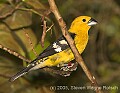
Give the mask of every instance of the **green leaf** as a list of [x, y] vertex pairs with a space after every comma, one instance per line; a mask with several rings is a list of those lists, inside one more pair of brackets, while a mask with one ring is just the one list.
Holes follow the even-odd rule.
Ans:
[[11, 16], [6, 18], [4, 21], [10, 28], [11, 29], [18, 29], [24, 27], [30, 26], [32, 23], [32, 19], [31, 21], [32, 17], [30, 12], [28, 12], [19, 10], [15, 12], [11, 15]]

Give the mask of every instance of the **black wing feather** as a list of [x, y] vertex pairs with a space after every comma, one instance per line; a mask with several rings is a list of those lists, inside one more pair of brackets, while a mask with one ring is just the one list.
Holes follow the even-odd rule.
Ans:
[[[58, 52], [55, 51], [55, 48], [53, 48], [53, 44], [52, 44], [49, 46], [40, 54], [39, 55], [37, 59], [40, 59], [45, 57], [50, 56]], [[68, 44], [60, 44], [60, 42], [58, 41], [65, 40], [67, 42], [65, 38], [63, 36], [61, 37], [55, 42], [53, 42], [60, 46], [62, 51], [70, 47], [69, 46]]]

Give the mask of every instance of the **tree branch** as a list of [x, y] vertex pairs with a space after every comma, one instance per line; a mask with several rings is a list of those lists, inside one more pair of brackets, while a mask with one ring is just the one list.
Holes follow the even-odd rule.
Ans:
[[32, 61], [28, 59], [21, 55], [15, 51], [8, 48], [0, 44], [0, 49], [2, 49], [15, 56], [27, 62], [31, 62]]
[[[76, 48], [73, 40], [69, 34], [67, 30], [66, 25], [58, 10], [54, 0], [48, 0], [51, 10], [55, 16], [61, 28], [62, 32], [62, 33], [68, 42], [71, 48], [71, 50], [72, 50], [76, 60], [82, 68], [85, 73], [86, 74], [88, 78], [95, 87], [98, 87], [98, 85], [95, 78], [90, 72], [84, 62], [81, 56]], [[96, 93], [102, 93], [102, 91], [97, 88]]]

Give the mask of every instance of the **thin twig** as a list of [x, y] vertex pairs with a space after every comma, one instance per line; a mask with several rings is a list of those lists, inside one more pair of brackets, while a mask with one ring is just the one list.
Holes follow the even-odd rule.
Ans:
[[32, 61], [28, 59], [16, 52], [8, 48], [7, 48], [0, 44], [0, 48], [15, 56], [27, 62], [31, 62]]
[[40, 43], [43, 48], [44, 46], [44, 44], [46, 33], [51, 30], [54, 24], [52, 24], [47, 30], [47, 25], [45, 20], [43, 18], [43, 31]]
[[43, 20], [43, 31], [41, 39], [41, 43], [40, 41], [42, 47], [44, 47], [44, 42], [46, 34], [46, 30], [47, 26], [46, 27], [46, 22], [47, 21]]
[[[54, 0], [48, 0], [51, 10], [54, 14], [61, 28], [62, 32], [64, 36], [68, 42], [71, 48], [71, 50], [72, 50], [76, 60], [82, 68], [85, 73], [86, 74], [88, 78], [95, 87], [98, 87], [98, 85], [95, 78], [90, 72], [84, 62], [81, 56], [76, 48], [73, 40], [69, 34], [67, 30], [66, 25], [58, 10]], [[102, 91], [101, 90], [97, 88], [96, 91], [96, 93], [102, 93]]]
[[23, 8], [17, 8], [20, 10], [27, 11], [31, 12], [40, 16], [44, 16], [43, 15], [33, 9]]
[[20, 7], [22, 3], [20, 3], [16, 5], [14, 9], [10, 10], [7, 14], [6, 12], [5, 14], [0, 16], [0, 19], [6, 18], [6, 17], [11, 15]]
[[37, 11], [34, 9], [22, 8], [18, 8], [19, 10], [31, 12], [39, 16], [43, 17], [44, 15], [44, 19], [45, 18], [50, 21], [47, 16], [51, 13], [50, 10], [46, 11], [42, 14]]
[[51, 30], [54, 25], [53, 23], [46, 31], [47, 32]]
[[26, 31], [24, 31], [25, 34], [28, 40], [33, 52], [37, 58], [38, 55], [34, 48], [33, 44], [31, 40], [31, 39]]

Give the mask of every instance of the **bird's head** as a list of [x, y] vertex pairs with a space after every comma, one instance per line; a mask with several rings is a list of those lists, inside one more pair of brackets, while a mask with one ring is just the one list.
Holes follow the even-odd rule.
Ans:
[[73, 21], [69, 30], [70, 33], [79, 34], [82, 32], [86, 33], [87, 32], [88, 34], [88, 29], [89, 31], [90, 27], [97, 24], [97, 21], [94, 19], [88, 16], [81, 16], [79, 17], [78, 17]]

